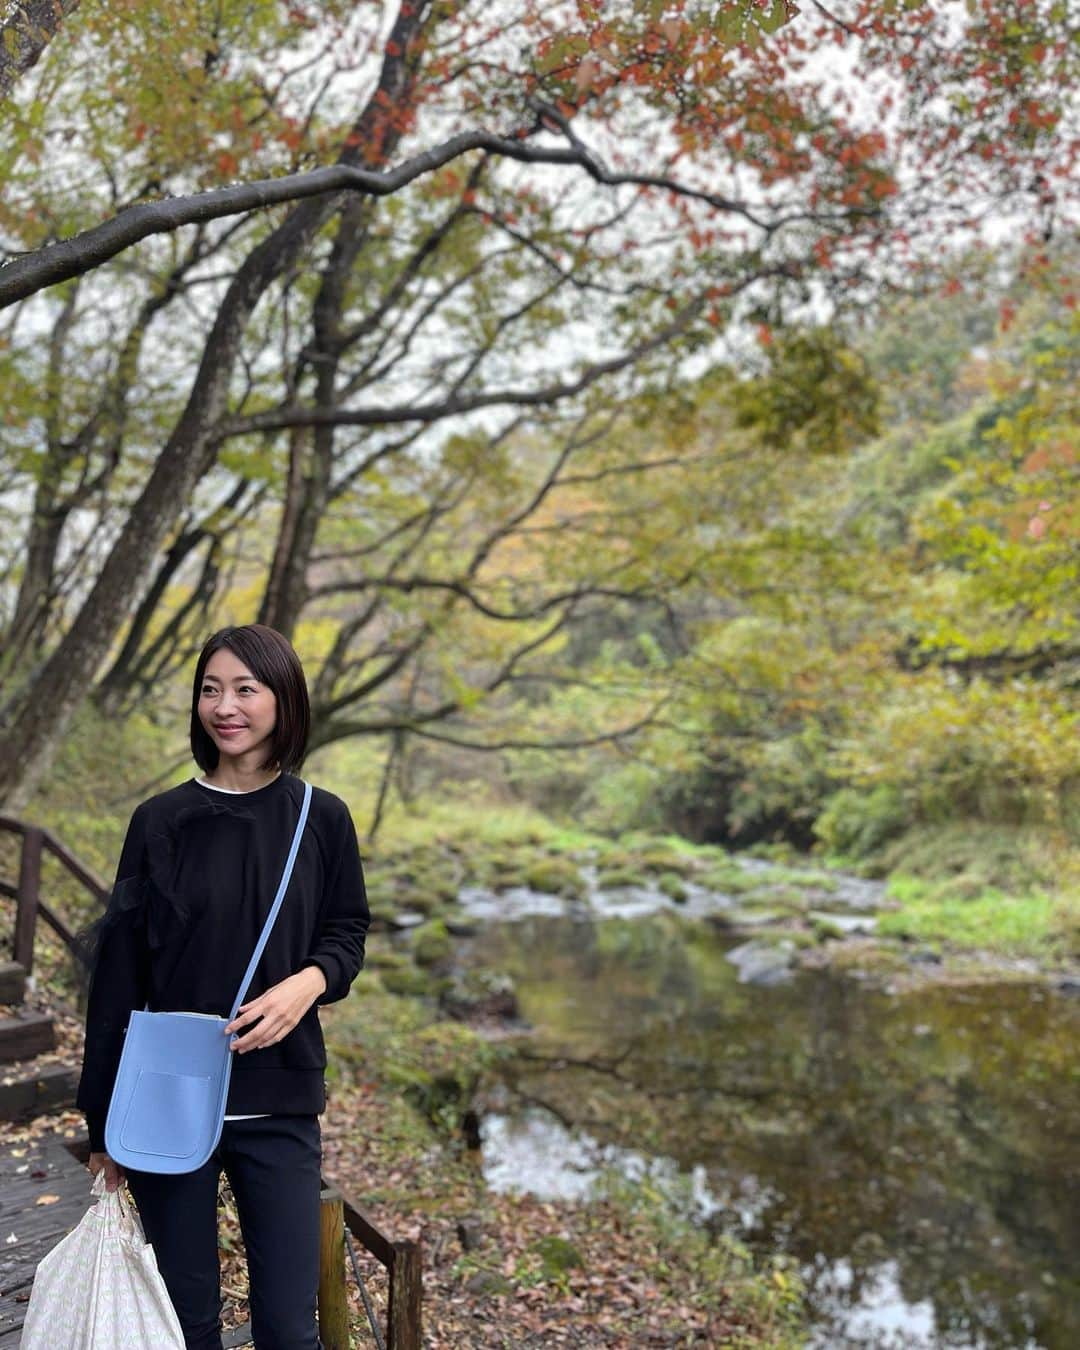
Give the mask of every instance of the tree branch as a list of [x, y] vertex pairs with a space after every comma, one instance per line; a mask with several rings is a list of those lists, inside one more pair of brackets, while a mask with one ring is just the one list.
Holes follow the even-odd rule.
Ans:
[[542, 406], [563, 400], [582, 392], [603, 376], [625, 369], [681, 334], [703, 307], [704, 301], [696, 298], [684, 307], [672, 322], [635, 347], [615, 357], [588, 365], [576, 379], [535, 389], [498, 390], [472, 395], [449, 396], [433, 403], [408, 405], [401, 407], [379, 406], [355, 409], [325, 408], [284, 408], [222, 421], [218, 434], [222, 438], [305, 425], [381, 426], [408, 422], [433, 422], [450, 416], [494, 406]]
[[17, 5], [12, 13], [0, 26], [0, 99], [6, 98], [19, 77], [35, 65], [45, 48], [59, 30], [65, 18], [79, 7], [80, 0], [28, 0], [23, 4]]
[[579, 167], [604, 186], [627, 185], [656, 188], [701, 201], [718, 210], [737, 213], [767, 233], [775, 227], [742, 204], [662, 176], [610, 172], [575, 137], [569, 148], [525, 144], [524, 140], [558, 115], [545, 108], [534, 126], [507, 137], [483, 130], [464, 132], [403, 162], [393, 170], [376, 171], [341, 162], [318, 169], [129, 207], [109, 221], [10, 262], [0, 268], [0, 308], [11, 305], [47, 287], [96, 268], [142, 239], [193, 224], [335, 192], [354, 191], [374, 196], [388, 196], [468, 152], [477, 149], [525, 163]]
[[[544, 737], [540, 739], [510, 738], [484, 743], [470, 740], [409, 722], [405, 727], [411, 734], [466, 749], [487, 752], [521, 749], [564, 750], [582, 749], [631, 738], [653, 722], [656, 713], [668, 700], [666, 696], [640, 719], [624, 727], [590, 737], [563, 739]], [[344, 723], [333, 727], [333, 736], [321, 741], [320, 745], [356, 734], [381, 734], [400, 729], [401, 723], [396, 719], [378, 723]]]

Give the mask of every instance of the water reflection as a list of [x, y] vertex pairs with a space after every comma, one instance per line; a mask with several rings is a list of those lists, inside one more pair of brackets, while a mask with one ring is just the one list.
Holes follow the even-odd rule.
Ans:
[[535, 1121], [539, 1103], [579, 1141], [559, 1144], [581, 1179], [594, 1161], [661, 1158], [700, 1180], [700, 1191], [743, 1238], [792, 1253], [806, 1270], [820, 1323], [819, 1346], [889, 1345], [1064, 1350], [1080, 1346], [1080, 1069], [1075, 1058], [1080, 1002], [1027, 985], [939, 988], [894, 997], [824, 973], [803, 972], [790, 984], [762, 989], [739, 984], [724, 954], [728, 941], [705, 924], [665, 914], [631, 920], [563, 916], [489, 925], [471, 942], [469, 959], [514, 975], [524, 1015], [542, 1031], [542, 1042], [511, 1070], [519, 1105], [488, 1140], [489, 1164], [502, 1167], [501, 1181], [528, 1175], [520, 1158], [538, 1143], [526, 1137], [516, 1160], [507, 1145], [512, 1119]]

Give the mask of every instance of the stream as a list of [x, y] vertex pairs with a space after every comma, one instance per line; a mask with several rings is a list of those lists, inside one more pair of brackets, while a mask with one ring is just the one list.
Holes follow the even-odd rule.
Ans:
[[[521, 889], [498, 896], [474, 889], [460, 896], [475, 931], [458, 945], [465, 968], [503, 972], [513, 980], [521, 1013], [536, 1033], [511, 1064], [482, 1121], [484, 1169], [490, 1186], [583, 1198], [610, 1173], [648, 1179], [693, 1219], [763, 1252], [786, 1253], [806, 1282], [816, 1347], [1076, 1350], [1080, 1337], [1080, 998], [1033, 980], [931, 985], [901, 993], [825, 969], [747, 968], [745, 933], [736, 937], [716, 911], [734, 902], [694, 893], [680, 906], [644, 888], [571, 902]], [[851, 928], [876, 897], [855, 880], [832, 906]]]

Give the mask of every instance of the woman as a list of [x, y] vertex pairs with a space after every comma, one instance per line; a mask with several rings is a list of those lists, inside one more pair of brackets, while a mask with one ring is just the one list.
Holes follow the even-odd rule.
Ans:
[[[304, 784], [290, 772], [303, 762], [311, 715], [303, 669], [289, 642], [273, 629], [257, 624], [221, 629], [206, 642], [195, 669], [190, 730], [192, 752], [203, 774], [141, 803], [131, 818], [108, 908], [100, 925], [89, 998], [84, 1063], [77, 1101], [88, 1122], [91, 1173], [105, 1170], [107, 1189], [114, 1190], [124, 1175], [104, 1150], [105, 1122], [129, 1013], [136, 1008], [227, 1015], [277, 888], [298, 817]], [[225, 1031], [236, 1054], [220, 1146], [203, 1168], [177, 1176], [127, 1170], [126, 1178], [191, 1350], [221, 1350], [217, 1212], [218, 1176], [224, 1168], [234, 1195], [248, 1259], [252, 1329], [256, 1350], [314, 1350], [319, 1345], [315, 1320], [319, 1241], [320, 1141], [318, 1114], [325, 1106], [325, 1052], [316, 1007], [344, 997], [362, 964], [369, 915], [355, 830], [344, 802], [317, 787], [285, 899], [244, 1004]]]

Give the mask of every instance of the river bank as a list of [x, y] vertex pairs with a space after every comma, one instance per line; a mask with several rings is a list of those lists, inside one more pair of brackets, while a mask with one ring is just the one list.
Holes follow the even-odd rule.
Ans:
[[[815, 1346], [1067, 1345], [1072, 1332], [1061, 1297], [1069, 1238], [1040, 1249], [994, 1213], [993, 1195], [1022, 1184], [1031, 1222], [1057, 1233], [1075, 1169], [1068, 1098], [1076, 1083], [1060, 1066], [1075, 1035], [1077, 968], [1057, 930], [1031, 921], [1032, 897], [972, 897], [972, 914], [991, 901], [1027, 921], [957, 926], [948, 894], [935, 898], [947, 920], [938, 933], [926, 927], [927, 892], [912, 886], [917, 921], [893, 882], [858, 877], [805, 860], [737, 856], [657, 837], [607, 841], [501, 822], [502, 838], [460, 841], [437, 831], [382, 858], [371, 890], [377, 920], [369, 971], [372, 986], [484, 1043], [484, 1068], [464, 1080], [441, 1063], [429, 1078], [401, 1082], [434, 1120], [454, 1118], [483, 1145], [475, 1159], [501, 1227], [531, 1223], [512, 1207], [565, 1216], [604, 1212], [607, 1185], [622, 1178], [622, 1199], [647, 1197], [655, 1220], [682, 1225], [704, 1252], [751, 1249], [759, 1264], [758, 1287], [778, 1289], [812, 1318], [810, 1327], [764, 1333]], [[475, 1270], [460, 1252], [458, 1271], [481, 1284], [500, 1270], [498, 1258]], [[963, 1214], [979, 1215], [971, 1247], [948, 1236]]]
[[1065, 990], [1080, 989], [1080, 897], [1068, 890], [1055, 894], [1036, 885], [1022, 892], [1001, 890], [993, 870], [979, 877], [972, 868], [944, 878], [910, 876], [897, 869], [890, 877], [868, 878], [786, 850], [767, 849], [735, 854], [715, 846], [695, 845], [676, 836], [625, 835], [616, 840], [559, 827], [530, 811], [513, 811], [472, 817], [464, 827], [430, 817], [399, 837], [372, 861], [370, 894], [375, 929], [409, 935], [396, 949], [406, 957], [384, 981], [393, 992], [445, 995], [438, 970], [448, 959], [456, 935], [468, 935], [478, 923], [530, 914], [580, 913], [630, 917], [662, 912], [709, 923], [743, 940], [734, 957], [751, 981], [775, 982], [796, 969], [828, 966], [887, 985], [1010, 979], [1042, 979]]
[[[695, 1226], [653, 1189], [608, 1178], [607, 1185], [580, 1199], [534, 1195], [525, 1188], [500, 1189], [489, 1184], [482, 1150], [470, 1146], [479, 1098], [487, 1092], [510, 1045], [461, 1023], [444, 1021], [414, 998], [388, 998], [373, 986], [368, 991], [325, 1013], [330, 1056], [330, 1103], [323, 1129], [325, 1167], [387, 1231], [422, 1240], [425, 1344], [431, 1350], [516, 1350], [560, 1346], [631, 1350], [635, 1347], [767, 1347], [790, 1350], [805, 1344], [800, 1282], [787, 1258], [754, 1258], [746, 1245]], [[380, 1270], [369, 1260], [364, 1266], [375, 1305], [384, 1310], [386, 1291]]]

